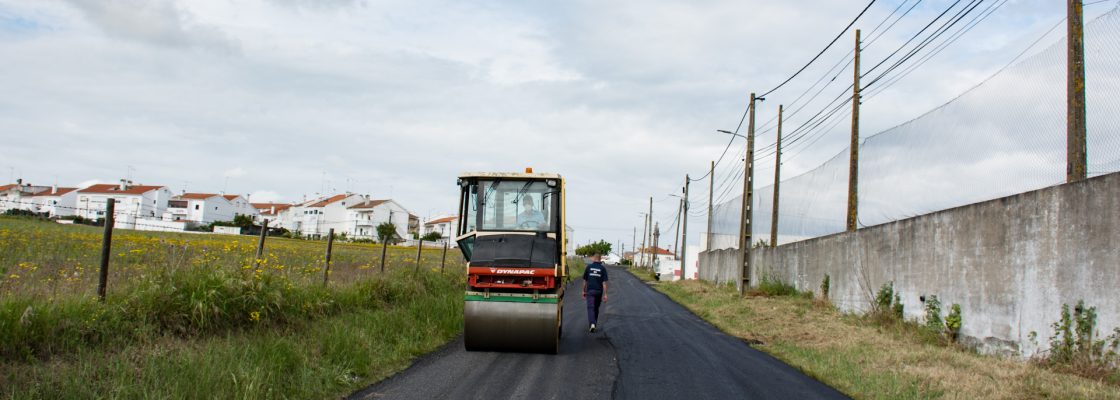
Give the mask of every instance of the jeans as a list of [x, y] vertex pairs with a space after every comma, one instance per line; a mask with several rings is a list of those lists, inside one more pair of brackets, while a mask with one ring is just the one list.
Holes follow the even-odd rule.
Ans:
[[597, 320], [602, 300], [602, 290], [588, 290], [586, 294], [586, 299], [588, 315], [588, 320], [590, 324], [597, 324]]

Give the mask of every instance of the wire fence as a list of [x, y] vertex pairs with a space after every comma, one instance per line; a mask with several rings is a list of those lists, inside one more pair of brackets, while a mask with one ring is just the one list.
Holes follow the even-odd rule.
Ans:
[[[1066, 172], [1066, 45], [1063, 39], [1035, 55], [1007, 67], [951, 101], [915, 119], [865, 138], [859, 146], [859, 226], [870, 226], [1063, 183]], [[1120, 170], [1120, 59], [1120, 8], [1115, 8], [1085, 26], [1085, 36], [1088, 172], [1090, 177]], [[849, 151], [845, 148], [823, 164], [805, 173], [781, 180], [778, 243], [786, 243], [845, 231]], [[717, 187], [713, 197], [726, 199], [713, 207], [710, 249], [737, 248], [743, 196], [726, 197], [742, 189], [742, 169], [725, 171], [727, 184]], [[773, 185], [755, 189], [753, 205], [753, 234], [769, 238], [773, 205]], [[847, 129], [846, 124], [837, 124], [828, 135]], [[848, 114], [836, 113], [833, 121], [844, 121]]]

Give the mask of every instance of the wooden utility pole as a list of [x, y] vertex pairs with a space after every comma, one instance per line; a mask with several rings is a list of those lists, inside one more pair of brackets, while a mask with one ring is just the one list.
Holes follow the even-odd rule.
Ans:
[[681, 278], [682, 280], [686, 279], [687, 247], [687, 227], [689, 203], [688, 204], [689, 190], [689, 186], [690, 180], [688, 175], [686, 174], [684, 193], [684, 197], [682, 205], [683, 210], [681, 224], [682, 233], [681, 242], [684, 248], [680, 253], [681, 273]]
[[706, 250], [710, 251], [712, 244], [712, 228], [713, 214], [712, 216], [714, 198], [713, 200], [714, 188], [714, 166], [715, 162], [711, 160], [709, 175], [710, 180], [709, 189], [709, 195], [708, 200], [709, 200], [707, 216], [708, 216], [707, 225], [707, 231]]
[[657, 244], [661, 239], [661, 226], [655, 222], [653, 224], [653, 240], [650, 241], [650, 244], [654, 244], [650, 247], [650, 251], [646, 251], [650, 254], [650, 269], [656, 271], [657, 265], [657, 254], [655, 249], [657, 249]]
[[[653, 197], [651, 196], [649, 200], [649, 210], [647, 216], [648, 221], [649, 219], [650, 233], [650, 239], [649, 243], [653, 245], [654, 223], [652, 217], [652, 211]], [[653, 259], [650, 252], [648, 248], [647, 248], [646, 254], [647, 254], [649, 265], [647, 265], [651, 268], [654, 266], [652, 265]]]
[[648, 214], [643, 213], [643, 242], [641, 243], [641, 247], [638, 248], [635, 254], [635, 260], [638, 267], [644, 267], [645, 257], [642, 251], [647, 247], [647, 243], [646, 238], [647, 238], [648, 220]]
[[1085, 76], [1083, 30], [1083, 0], [1068, 0], [1067, 31], [1067, 182], [1074, 182], [1086, 179], [1087, 170]]
[[[677, 220], [676, 231], [674, 235], [674, 258], [679, 260], [679, 242], [681, 226], [679, 222], [681, 218], [681, 214], [684, 206], [684, 201], [682, 197], [679, 202]], [[683, 187], [682, 190], [683, 193]]]
[[115, 200], [111, 198], [107, 198], [104, 222], [104, 231], [100, 259], [99, 279], [97, 292], [99, 301], [104, 302], [106, 298], [109, 261], [111, 252], [112, 230], [113, 232], [114, 218]]
[[330, 228], [328, 233], [327, 244], [325, 256], [324, 281], [324, 285], [328, 284], [330, 269], [330, 265], [331, 261], [333, 244], [334, 236], [334, 229]]
[[779, 105], [778, 123], [777, 127], [775, 173], [773, 187], [772, 220], [771, 224], [770, 247], [776, 247], [778, 238], [779, 208], [780, 178], [780, 171], [782, 151], [782, 133], [783, 111], [783, 106]]
[[742, 200], [742, 208], [739, 240], [740, 260], [741, 264], [739, 270], [740, 275], [739, 290], [741, 296], [745, 294], [746, 287], [750, 284], [752, 231], [753, 197], [753, 171], [755, 115], [755, 107], [756, 97], [754, 92], [750, 94], [748, 131], [744, 164], [744, 186]]
[[849, 183], [846, 225], [847, 231], [851, 232], [857, 230], [858, 214], [858, 162], [859, 140], [859, 118], [860, 96], [860, 31], [858, 28], [855, 32], [854, 75], [852, 106], [852, 118], [850, 152]]
[[262, 221], [262, 225], [257, 248], [256, 255], [256, 265], [259, 267], [264, 255], [264, 247], [269, 223], [269, 219], [265, 219]]

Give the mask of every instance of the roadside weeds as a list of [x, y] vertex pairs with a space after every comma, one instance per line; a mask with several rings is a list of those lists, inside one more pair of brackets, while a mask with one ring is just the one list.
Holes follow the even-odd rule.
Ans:
[[658, 284], [654, 287], [727, 333], [740, 338], [813, 377], [855, 398], [878, 399], [913, 398], [992, 399], [1056, 398], [1120, 399], [1120, 388], [1109, 384], [1051, 370], [1030, 362], [979, 355], [960, 348], [935, 345], [903, 325], [876, 325], [863, 316], [843, 314], [824, 301], [800, 295], [770, 296], [756, 290], [744, 300], [733, 286], [687, 281]]

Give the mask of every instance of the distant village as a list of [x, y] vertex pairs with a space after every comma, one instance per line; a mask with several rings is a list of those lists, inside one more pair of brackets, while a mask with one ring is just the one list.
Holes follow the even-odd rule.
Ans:
[[[377, 226], [387, 222], [394, 226], [397, 238], [406, 242], [425, 236], [431, 241], [449, 242], [457, 222], [456, 215], [436, 216], [425, 222], [394, 199], [373, 199], [368, 195], [345, 193], [319, 197], [294, 203], [251, 203], [246, 196], [222, 193], [194, 193], [183, 191], [176, 194], [168, 186], [135, 184], [122, 178], [118, 184], [94, 184], [84, 188], [35, 185], [18, 180], [13, 184], [0, 185], [0, 213], [29, 213], [55, 219], [63, 223], [103, 220], [108, 199], [114, 199], [114, 228], [155, 231], [187, 232], [204, 230], [224, 222], [250, 218], [255, 226], [263, 226], [266, 220], [270, 231], [283, 231], [294, 237], [324, 238], [332, 228], [336, 236], [352, 240], [377, 240]], [[220, 233], [243, 233], [235, 229], [215, 229]]]

